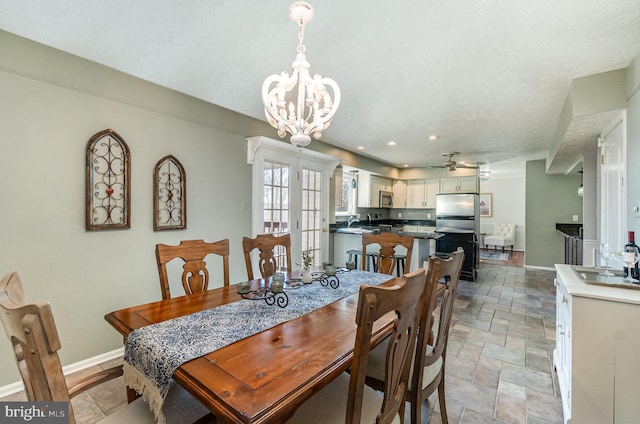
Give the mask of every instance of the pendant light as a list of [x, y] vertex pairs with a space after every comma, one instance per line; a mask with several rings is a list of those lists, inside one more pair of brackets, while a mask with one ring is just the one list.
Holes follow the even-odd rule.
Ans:
[[351, 187], [352, 189], [356, 189], [357, 187], [356, 173], [358, 172], [357, 170], [353, 170], [352, 173]]
[[581, 178], [581, 182], [580, 186], [577, 191], [577, 193], [579, 197], [583, 197], [584, 193], [583, 180], [583, 170], [581, 170], [579, 171]]
[[329, 127], [339, 105], [341, 97], [339, 88], [336, 82], [330, 78], [323, 77], [319, 74], [310, 75], [310, 65], [305, 56], [305, 47], [303, 43], [304, 27], [313, 17], [314, 13], [313, 8], [308, 2], [298, 1], [289, 6], [289, 17], [299, 25], [298, 36], [299, 41], [296, 58], [292, 65], [292, 71], [290, 75], [287, 71], [269, 76], [264, 82], [262, 88], [262, 98], [267, 120], [277, 131], [279, 137], [284, 137], [287, 133], [291, 133], [290, 142], [301, 149], [308, 145], [311, 141], [311, 135], [319, 140], [324, 130]]

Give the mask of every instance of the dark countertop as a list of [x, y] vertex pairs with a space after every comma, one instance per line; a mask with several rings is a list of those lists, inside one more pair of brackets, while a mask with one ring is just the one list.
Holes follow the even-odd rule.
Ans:
[[[391, 225], [394, 231], [399, 231], [403, 225], [410, 225], [431, 226], [435, 227], [435, 220], [410, 220], [388, 219], [375, 219], [370, 222], [365, 218], [358, 222], [354, 222], [350, 227], [356, 228], [372, 226]], [[347, 221], [341, 221], [329, 225], [330, 232], [334, 232], [338, 228], [348, 227]]]
[[581, 233], [580, 229], [582, 228], [583, 224], [575, 223], [556, 223], [556, 229], [568, 237], [577, 237], [581, 238]]

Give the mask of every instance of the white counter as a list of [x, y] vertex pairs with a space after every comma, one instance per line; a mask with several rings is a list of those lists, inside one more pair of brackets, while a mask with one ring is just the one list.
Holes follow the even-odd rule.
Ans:
[[556, 269], [556, 348], [554, 352], [554, 363], [557, 373], [563, 405], [565, 423], [636, 423], [640, 414], [640, 403], [637, 398], [640, 379], [640, 310], [640, 290], [587, 284], [575, 273], [571, 266], [557, 264]]

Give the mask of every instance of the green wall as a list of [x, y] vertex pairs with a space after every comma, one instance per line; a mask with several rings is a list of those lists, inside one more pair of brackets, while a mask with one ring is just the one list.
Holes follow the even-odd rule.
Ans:
[[554, 228], [557, 223], [572, 223], [572, 215], [578, 215], [579, 219], [578, 223], [582, 223], [582, 198], [577, 196], [577, 189], [580, 184], [580, 177], [572, 175], [545, 175], [545, 160], [538, 160], [526, 162], [526, 214], [525, 218], [526, 230], [525, 262], [527, 266], [552, 267], [557, 263], [564, 263], [564, 236]]

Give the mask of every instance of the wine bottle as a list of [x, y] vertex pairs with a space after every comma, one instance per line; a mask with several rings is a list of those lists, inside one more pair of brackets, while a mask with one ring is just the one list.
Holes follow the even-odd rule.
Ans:
[[[633, 268], [624, 267], [624, 276], [625, 278], [630, 275], [633, 280], [639, 280], [640, 274], [639, 266], [637, 262], [636, 262]], [[629, 242], [624, 246], [629, 246], [639, 248], [635, 243], [635, 235], [634, 231], [629, 231], [628, 236]]]

